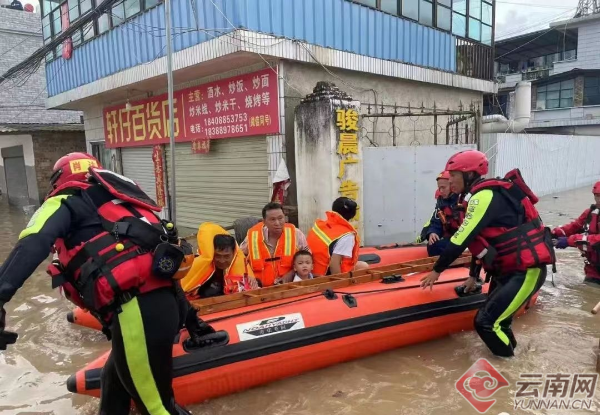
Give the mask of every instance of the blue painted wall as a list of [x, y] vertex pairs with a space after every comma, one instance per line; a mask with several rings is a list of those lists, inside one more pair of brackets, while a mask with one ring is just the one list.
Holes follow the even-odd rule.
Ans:
[[[228, 18], [229, 22], [213, 5], [210, 0], [173, 0], [174, 51], [179, 51], [232, 31], [233, 27], [246, 29], [304, 41], [326, 47], [383, 59], [392, 60], [454, 72], [456, 68], [455, 55], [455, 40], [452, 35], [393, 16], [344, 0], [213, 0]], [[46, 65], [48, 93], [53, 96], [128, 68], [148, 62], [165, 55], [164, 18], [164, 4], [157, 7], [96, 38], [75, 50], [70, 61], [59, 58]], [[195, 30], [196, 26], [190, 1], [196, 1], [199, 27], [208, 29], [204, 31]]]

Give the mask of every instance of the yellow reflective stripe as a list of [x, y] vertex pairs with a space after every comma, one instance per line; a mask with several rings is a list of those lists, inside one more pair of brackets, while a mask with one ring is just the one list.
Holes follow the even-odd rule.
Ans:
[[284, 256], [291, 256], [292, 254], [292, 229], [288, 227], [287, 226], [284, 230], [285, 238], [284, 252]]
[[315, 224], [312, 229], [314, 231], [318, 238], [322, 240], [325, 245], [329, 246], [332, 242], [332, 240]]
[[510, 340], [502, 330], [500, 323], [518, 311], [518, 310], [534, 292], [536, 286], [537, 286], [539, 277], [541, 273], [541, 268], [531, 268], [526, 271], [525, 281], [514, 298], [506, 309], [495, 322], [493, 326], [493, 330], [506, 346], [510, 343]]
[[473, 232], [486, 213], [491, 203], [493, 196], [493, 191], [490, 189], [484, 189], [471, 197], [467, 209], [465, 213], [465, 217], [461, 225], [455, 234], [452, 236], [451, 241], [454, 245], [462, 246], [466, 240]]
[[249, 256], [251, 260], [259, 260], [260, 258], [259, 241], [259, 232], [257, 231], [252, 231], [250, 234], [251, 243], [250, 244], [251, 250], [250, 248]]
[[61, 195], [53, 197], [46, 200], [38, 210], [34, 213], [27, 226], [19, 235], [19, 239], [22, 239], [33, 234], [39, 233], [50, 217], [61, 207], [62, 201], [68, 197], [68, 195]]
[[170, 415], [163, 404], [152, 373], [149, 360], [143, 322], [142, 317], [137, 297], [122, 305], [122, 312], [117, 314], [122, 334], [126, 360], [130, 374], [136, 390], [140, 398], [150, 415]]

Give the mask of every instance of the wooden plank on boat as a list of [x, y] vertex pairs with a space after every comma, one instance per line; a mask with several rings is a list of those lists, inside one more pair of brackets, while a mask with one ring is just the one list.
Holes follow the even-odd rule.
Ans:
[[[412, 273], [431, 271], [435, 262], [435, 258], [425, 258], [391, 265], [383, 267], [316, 278], [315, 279], [286, 284], [233, 294], [191, 301], [192, 305], [202, 314], [208, 314], [232, 309], [302, 296], [314, 293], [319, 293], [329, 289], [336, 289], [379, 280], [385, 277], [395, 275], [406, 275]], [[463, 255], [451, 265], [456, 266], [469, 264], [472, 257]]]

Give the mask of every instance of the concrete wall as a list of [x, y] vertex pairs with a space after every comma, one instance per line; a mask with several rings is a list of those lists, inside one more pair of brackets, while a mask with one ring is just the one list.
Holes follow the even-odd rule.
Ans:
[[[37, 204], [38, 200], [38, 188], [36, 179], [35, 162], [32, 139], [32, 135], [0, 135], [0, 149], [22, 146], [27, 180], [28, 192], [31, 204]], [[3, 194], [7, 194], [7, 187], [4, 163], [4, 159], [0, 156], [0, 188]]]
[[[302, 98], [311, 93], [318, 81], [333, 82], [339, 88], [361, 102], [361, 111], [364, 115], [368, 110], [368, 103], [374, 104], [376, 95], [378, 104], [395, 104], [416, 107], [432, 107], [435, 103], [438, 108], [456, 110], [461, 102], [468, 107], [471, 102], [481, 106], [482, 94], [477, 92], [425, 83], [344, 70], [331, 70], [337, 76], [331, 76], [321, 65], [284, 61], [282, 65], [284, 69], [283, 73], [286, 80], [284, 95], [285, 99], [286, 120], [285, 131], [288, 168], [292, 179], [292, 185], [289, 189], [290, 201], [296, 199], [295, 178], [295, 164], [294, 110]], [[396, 119], [398, 135], [397, 145], [426, 145], [433, 144], [432, 125], [433, 117]], [[392, 146], [392, 136], [388, 133], [392, 127], [390, 119], [379, 118], [375, 129], [386, 133], [376, 135], [375, 140], [379, 146]], [[363, 131], [370, 131], [374, 128], [370, 121], [363, 121]], [[447, 117], [439, 117], [438, 124], [444, 129], [447, 122]], [[363, 138], [363, 145], [372, 145], [367, 141]]]
[[38, 132], [32, 134], [33, 150], [35, 158], [35, 179], [37, 184], [38, 194], [37, 196], [42, 202], [50, 187], [49, 183], [53, 167], [56, 161], [61, 157], [70, 152], [79, 152], [86, 151], [85, 137], [83, 132]]
[[[80, 113], [75, 111], [45, 110], [46, 90], [46, 80], [43, 62], [39, 69], [27, 79], [19, 79], [3, 82], [0, 88], [0, 123], [80, 123]], [[36, 13], [32, 13], [4, 8], [0, 8], [0, 46], [1, 50], [0, 63], [0, 74], [4, 73], [9, 69], [22, 61], [43, 45], [40, 15]], [[48, 82], [54, 82], [51, 78]]]
[[600, 180], [600, 137], [594, 136], [552, 135], [534, 134], [483, 134], [482, 148], [492, 162], [488, 177], [501, 176], [516, 167], [520, 169], [526, 182], [538, 196], [569, 190], [588, 185]]

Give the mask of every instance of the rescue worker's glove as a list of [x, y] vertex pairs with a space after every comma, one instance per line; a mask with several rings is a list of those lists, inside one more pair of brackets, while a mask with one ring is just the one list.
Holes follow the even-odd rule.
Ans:
[[14, 344], [18, 338], [18, 334], [13, 332], [5, 331], [5, 319], [6, 313], [4, 307], [5, 302], [0, 302], [0, 350], [6, 350], [7, 345]]
[[192, 343], [199, 343], [203, 340], [202, 337], [211, 334], [215, 333], [215, 330], [208, 324], [198, 317], [197, 312], [193, 307], [189, 308], [186, 318], [185, 323], [186, 328], [190, 336]]
[[564, 249], [568, 247], [569, 246], [568, 239], [567, 237], [559, 237], [557, 238], [556, 247], [558, 249]]

